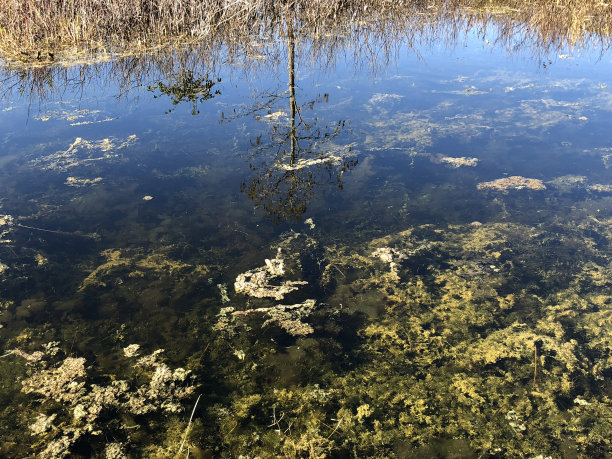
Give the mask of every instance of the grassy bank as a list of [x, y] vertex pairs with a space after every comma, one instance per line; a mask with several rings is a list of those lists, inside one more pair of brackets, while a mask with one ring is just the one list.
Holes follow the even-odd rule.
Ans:
[[525, 33], [537, 42], [574, 44], [586, 39], [606, 40], [610, 34], [612, 21], [612, 8], [599, 0], [515, 1], [511, 2], [472, 0], [431, 1], [387, 0], [287, 0], [281, 1], [259, 0], [4, 0], [0, 4], [0, 53], [9, 58], [52, 60], [62, 51], [75, 48], [94, 50], [126, 45], [151, 46], [171, 39], [190, 40], [221, 39], [225, 42], [264, 33], [275, 33], [284, 28], [287, 17], [291, 16], [299, 27], [311, 34], [333, 34], [339, 25], [363, 25], [365, 21], [371, 26], [393, 23], [398, 27], [414, 30], [426, 30], [433, 21], [448, 20], [485, 26], [494, 23], [508, 33]]
[[[94, 0], [5, 0], [0, 3], [0, 61], [6, 64], [0, 70], [4, 94], [15, 92], [28, 95], [34, 99], [44, 99], [67, 85], [80, 86], [102, 80], [116, 79], [121, 91], [153, 81], [170, 80], [186, 69], [204, 74], [215, 74], [218, 63], [238, 63], [246, 72], [264, 66], [274, 66], [286, 58], [285, 41], [275, 39], [285, 35], [290, 23], [299, 44], [298, 61], [315, 63], [322, 68], [332, 68], [339, 57], [349, 56], [356, 66], [369, 67], [372, 72], [392, 61], [400, 45], [417, 48], [421, 45], [445, 43], [450, 46], [460, 43], [469, 31], [477, 31], [491, 41], [491, 45], [504, 48], [510, 52], [526, 52], [542, 58], [566, 52], [564, 48], [593, 46], [604, 51], [611, 43], [612, 8], [595, 0], [526, 1], [518, 0], [513, 2], [465, 0], [395, 1], [312, 1], [306, 6], [303, 0], [275, 2], [266, 0], [220, 1], [202, 0]], [[106, 62], [105, 66], [93, 65]]]

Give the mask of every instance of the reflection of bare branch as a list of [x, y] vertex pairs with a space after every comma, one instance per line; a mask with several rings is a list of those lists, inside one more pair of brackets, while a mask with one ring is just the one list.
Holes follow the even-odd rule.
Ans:
[[258, 96], [261, 101], [256, 101], [254, 104], [243, 111], [235, 111], [234, 114], [228, 116], [224, 113], [222, 113], [222, 118], [221, 122], [229, 122], [241, 118], [250, 116], [262, 111], [267, 111], [270, 113], [275, 102], [290, 92], [286, 90], [278, 93], [272, 93], [264, 92]]
[[307, 121], [301, 109], [314, 110], [315, 105], [328, 99], [327, 93], [301, 106], [297, 103], [295, 70], [296, 66], [296, 41], [293, 28], [293, 22], [288, 22], [288, 71], [289, 115], [279, 110], [264, 117], [270, 124], [267, 141], [263, 141], [260, 134], [251, 144], [254, 148], [251, 168], [255, 173], [249, 184], [243, 183], [241, 189], [259, 206], [278, 221], [285, 219], [298, 219], [306, 212], [308, 204], [319, 189], [323, 191], [328, 184], [335, 184], [342, 189], [342, 175], [357, 164], [357, 160], [353, 158], [352, 145], [337, 146], [331, 143], [345, 127], [345, 122], [341, 120], [331, 126], [317, 127], [317, 117], [313, 117], [312, 121]]

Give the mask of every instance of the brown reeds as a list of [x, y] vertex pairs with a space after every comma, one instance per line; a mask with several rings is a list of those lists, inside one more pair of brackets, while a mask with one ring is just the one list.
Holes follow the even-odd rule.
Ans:
[[389, 23], [390, 17], [402, 26], [404, 21], [409, 21], [412, 28], [420, 20], [425, 28], [432, 18], [439, 20], [451, 18], [456, 25], [459, 18], [463, 24], [495, 25], [505, 32], [505, 36], [522, 32], [537, 43], [574, 44], [586, 38], [608, 38], [611, 30], [612, 14], [610, 6], [600, 0], [523, 0], [505, 1], [483, 0], [252, 0], [1, 0], [0, 5], [0, 52], [5, 56], [44, 60], [53, 59], [59, 52], [77, 46], [83, 49], [105, 49], [117, 45], [152, 45], [172, 39], [209, 39], [214, 36], [226, 39], [273, 32], [285, 22], [290, 13], [303, 29], [315, 34], [334, 34], [334, 28], [367, 23], [372, 26]]
[[509, 1], [487, 0], [286, 0], [282, 1], [262, 0], [0, 0], [0, 61], [6, 64], [0, 73], [1, 93], [11, 92], [11, 88], [38, 99], [52, 92], [54, 87], [113, 79], [122, 91], [143, 83], [169, 78], [184, 70], [214, 75], [216, 63], [238, 61], [251, 67], [274, 65], [286, 58], [284, 46], [276, 38], [286, 36], [290, 25], [299, 44], [299, 60], [316, 62], [319, 67], [333, 66], [338, 57], [349, 54], [352, 62], [376, 69], [379, 64], [384, 66], [401, 46], [416, 47], [426, 43], [457, 42], [474, 30], [486, 35], [498, 46], [541, 54], [555, 52], [567, 46], [587, 46], [595, 43], [602, 50], [609, 46], [612, 20], [612, 8], [598, 0], [519, 0]]

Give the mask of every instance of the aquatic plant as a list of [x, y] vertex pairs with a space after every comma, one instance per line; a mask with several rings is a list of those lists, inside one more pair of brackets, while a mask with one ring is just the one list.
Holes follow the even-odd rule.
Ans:
[[512, 177], [503, 178], [492, 181], [479, 183], [476, 187], [480, 190], [496, 190], [501, 191], [527, 189], [534, 190], [545, 190], [546, 187], [541, 180], [537, 179], [521, 177], [522, 176], [510, 176]]
[[[87, 442], [91, 452], [105, 450], [107, 455], [114, 450], [117, 455], [109, 457], [125, 457], [125, 453], [130, 447], [130, 433], [139, 430], [138, 419], [156, 412], [175, 413], [183, 411], [182, 400], [191, 396], [195, 390], [190, 372], [180, 368], [172, 370], [158, 359], [163, 350], [156, 350], [152, 354], [138, 358], [138, 345], [131, 345], [124, 349], [125, 359], [131, 359], [132, 375], [127, 380], [110, 377], [104, 385], [101, 378], [90, 374], [84, 357], [68, 357], [60, 359], [62, 353], [57, 342], [51, 342], [44, 346], [42, 351], [27, 353], [20, 349], [13, 349], [3, 356], [13, 355], [25, 359], [32, 373], [21, 381], [21, 391], [30, 396], [27, 406], [36, 407], [36, 413], [28, 427], [33, 438], [30, 451], [42, 457], [59, 458], [70, 456], [76, 448], [82, 448], [83, 442]], [[107, 423], [107, 419], [118, 414], [123, 421]], [[115, 442], [107, 442], [110, 437]]]
[[[253, 307], [237, 310], [233, 307], [223, 307], [217, 316], [218, 320], [214, 329], [230, 336], [234, 336], [239, 328], [250, 328], [248, 321], [253, 317], [262, 316], [266, 319], [260, 327], [264, 328], [273, 325], [279, 327], [292, 336], [299, 336], [308, 335], [314, 332], [313, 327], [304, 321], [314, 312], [316, 300], [308, 299], [302, 302], [290, 305], [275, 304], [271, 306]], [[279, 301], [289, 294], [309, 283], [305, 281], [280, 280], [285, 273], [285, 265], [281, 247], [277, 247], [277, 257], [265, 260], [265, 266], [242, 273], [237, 276], [234, 286], [236, 292], [253, 298], [269, 298]], [[299, 237], [298, 233], [289, 237], [294, 239]]]
[[49, 170], [66, 171], [77, 166], [89, 165], [98, 161], [111, 160], [115, 159], [119, 157], [118, 151], [126, 148], [133, 144], [137, 139], [136, 135], [131, 135], [123, 139], [107, 138], [96, 141], [91, 141], [78, 137], [72, 142], [66, 150], [61, 151], [38, 158], [30, 163], [35, 167], [38, 167], [44, 170]]
[[[347, 369], [330, 369], [313, 381], [287, 386], [278, 383], [268, 390], [258, 385], [254, 392], [237, 388], [233, 411], [239, 418], [220, 416], [226, 446], [235, 453], [282, 454], [291, 457], [324, 457], [352, 453], [365, 457], [420, 457], [439, 444], [444, 458], [459, 447], [464, 457], [483, 455], [523, 456], [556, 456], [564, 448], [571, 448], [581, 458], [605, 453], [612, 445], [602, 432], [609, 431], [612, 403], [601, 384], [610, 367], [610, 329], [604, 325], [609, 316], [608, 267], [586, 262], [572, 254], [576, 267], [570, 272], [571, 284], [552, 284], [565, 268], [562, 259], [544, 274], [538, 267], [547, 232], [513, 224], [479, 224], [442, 229], [429, 226], [413, 228], [362, 245], [327, 250], [327, 268], [320, 281], [335, 287], [327, 309], [320, 309], [328, 324], [343, 320], [336, 312], [350, 313], [371, 293], [384, 305], [384, 313], [358, 328], [360, 342], [346, 359]], [[262, 372], [275, 348], [254, 342], [248, 350], [248, 362], [236, 377], [236, 385], [250, 372]], [[309, 346], [301, 358], [312, 368], [329, 358], [321, 354], [316, 345], [301, 341], [296, 347]], [[538, 286], [547, 282], [555, 286], [542, 296]], [[244, 336], [229, 338], [244, 349]], [[597, 226], [599, 234], [609, 234], [609, 227]], [[587, 241], [582, 247], [586, 254], [591, 250]], [[518, 284], [520, 277], [534, 280]]]

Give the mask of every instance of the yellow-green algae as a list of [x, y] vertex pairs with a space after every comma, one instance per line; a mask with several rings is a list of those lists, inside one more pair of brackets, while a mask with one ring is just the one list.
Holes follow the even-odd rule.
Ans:
[[[153, 307], [153, 298], [190, 294], [190, 289], [205, 285], [217, 300], [194, 305], [194, 311], [172, 312], [177, 345], [190, 350], [173, 350], [173, 361], [202, 378], [202, 399], [196, 424], [189, 434], [190, 451], [200, 457], [248, 455], [252, 457], [420, 457], [432, 453], [451, 458], [451, 451], [460, 451], [460, 457], [568, 457], [603, 457], [609, 453], [612, 412], [608, 378], [612, 368], [610, 319], [612, 311], [610, 248], [612, 221], [587, 218], [568, 228], [562, 237], [548, 229], [504, 222], [441, 227], [422, 225], [353, 246], [322, 244], [310, 236], [288, 232], [268, 251], [269, 258], [283, 250], [286, 275], [309, 281], [308, 287], [324, 292], [328, 302], [307, 318], [315, 333], [293, 338], [276, 325], [246, 327], [238, 334], [210, 333], [216, 321], [209, 305], [222, 303], [216, 284], [207, 280], [217, 270], [171, 260], [169, 247], [156, 252], [107, 250], [102, 263], [84, 274], [80, 295], [100, 295], [102, 304], [110, 300], [109, 282], [113, 282], [113, 298], [170, 313], [166, 306]], [[188, 417], [155, 417], [142, 427], [144, 414], [134, 414], [139, 429], [110, 443], [93, 435], [92, 451], [120, 450], [127, 454], [175, 454]], [[4, 414], [24, 426], [32, 424], [47, 432], [30, 410], [52, 417], [58, 408], [47, 408], [3, 376], [3, 383], [25, 408], [17, 417]], [[9, 340], [8, 347], [32, 354], [53, 330], [43, 328]], [[129, 374], [129, 367], [119, 366], [117, 377], [107, 372], [114, 365], [102, 352], [87, 370], [112, 381]], [[111, 338], [118, 354], [131, 343], [128, 337], [138, 327], [127, 319]], [[33, 381], [24, 358], [14, 354], [0, 360], [3, 370], [9, 363], [22, 381]], [[230, 291], [228, 304], [239, 309], [271, 304], [266, 298], [258, 304]], [[543, 268], [542, 260], [553, 244], [558, 255]], [[71, 352], [75, 359], [87, 354], [92, 342]], [[31, 441], [29, 452], [43, 451], [48, 443]], [[144, 441], [143, 433], [159, 429], [154, 441]], [[63, 336], [70, 338], [69, 326]], [[193, 407], [194, 399], [183, 408]]]
[[[553, 235], [541, 229], [506, 222], [439, 229], [432, 226], [419, 227], [373, 241], [360, 249], [353, 247], [328, 249], [322, 280], [326, 285], [336, 284], [329, 302], [337, 311], [325, 321], [342, 321], [342, 308], [351, 308], [366, 290], [378, 290], [381, 313], [376, 320], [365, 319], [357, 331], [357, 346], [351, 350], [353, 363], [341, 358], [334, 369], [307, 383], [256, 391], [256, 398], [243, 386], [226, 416], [221, 416], [225, 442], [231, 451], [294, 457], [334, 457], [337, 453], [362, 457], [421, 457], [437, 444], [443, 457], [450, 457], [450, 450], [459, 446], [463, 457], [491, 456], [504, 457], [564, 456], [592, 457], [610, 453], [611, 409], [608, 383], [604, 379], [610, 368], [610, 330], [606, 323], [610, 316], [610, 263], [604, 259], [601, 265], [589, 260], [595, 254], [590, 240], [567, 237], [565, 243], [580, 244], [574, 267], [569, 274], [562, 258], [543, 272], [539, 262]], [[268, 351], [250, 351], [235, 378], [243, 378], [269, 363]], [[389, 247], [407, 255], [396, 271], [371, 252], [374, 248]], [[299, 367], [306, 360], [321, 360], [324, 344], [296, 343], [309, 349], [293, 363]], [[610, 222], [588, 224], [609, 239]], [[570, 283], [558, 287], [556, 277], [571, 276]], [[327, 322], [318, 326], [333, 330]], [[267, 418], [268, 429], [260, 428]]]

